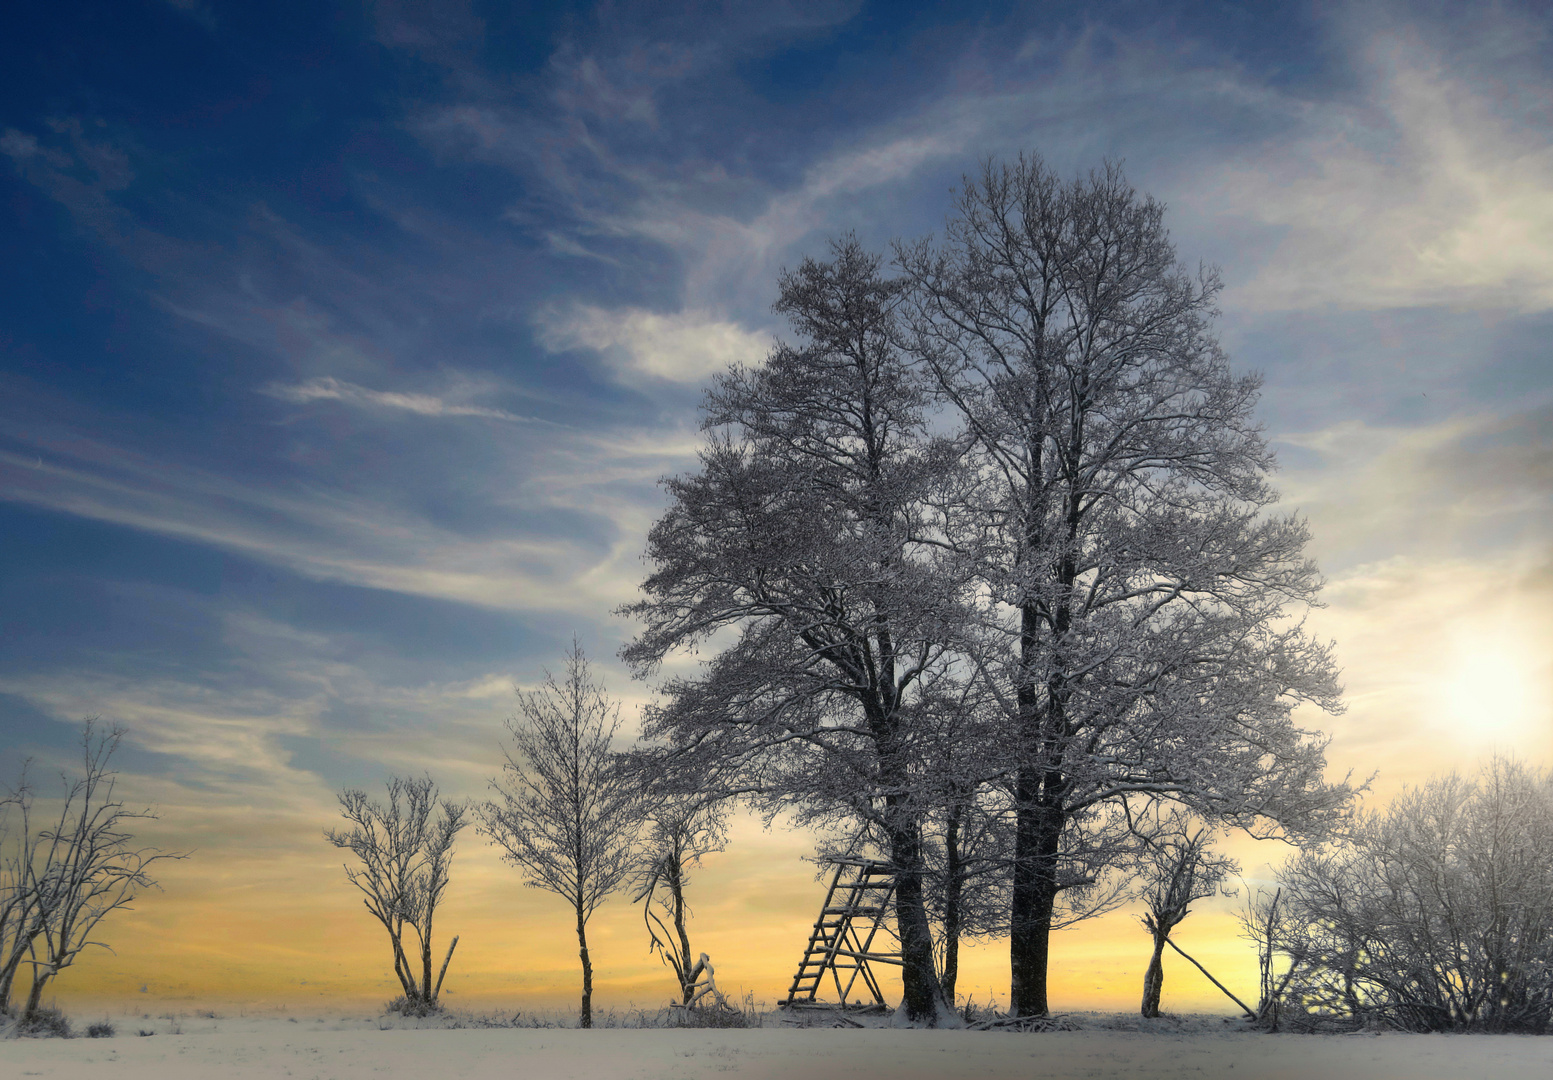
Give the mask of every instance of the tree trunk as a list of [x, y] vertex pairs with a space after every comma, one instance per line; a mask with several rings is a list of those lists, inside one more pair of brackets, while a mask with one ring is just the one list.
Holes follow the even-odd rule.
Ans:
[[1167, 933], [1157, 928], [1153, 931], [1153, 949], [1151, 959], [1145, 973], [1141, 1015], [1146, 1018], [1156, 1018], [1160, 1016], [1160, 1007], [1163, 979], [1162, 954], [1166, 943]]
[[5, 1014], [9, 1012], [15, 975], [20, 965], [23, 955], [23, 949], [18, 949], [14, 956], [9, 960], [4, 970], [0, 972], [0, 1014]]
[[46, 972], [42, 965], [33, 967], [31, 988], [21, 1018], [24, 1022], [32, 1020], [36, 1015], [39, 1009], [43, 990], [52, 972]]
[[925, 907], [921, 877], [919, 841], [914, 831], [908, 827], [891, 829], [891, 858], [896, 874], [895, 898], [897, 930], [901, 945], [903, 998], [906, 1019], [915, 1024], [937, 1026], [941, 1011], [945, 1006], [943, 991], [935, 970], [931, 931]]
[[948, 812], [945, 833], [945, 870], [943, 928], [944, 940], [944, 960], [942, 978], [942, 990], [945, 999], [952, 1007], [956, 1001], [956, 992], [961, 915], [961, 898], [963, 868], [960, 855], [959, 833], [962, 808], [956, 803]]
[[433, 1001], [432, 982], [432, 976], [431, 915], [429, 909], [426, 914], [426, 925], [424, 936], [420, 938], [422, 969], [422, 980], [421, 997], [423, 1001], [429, 1004]]
[[431, 1000], [435, 1001], [440, 994], [440, 989], [444, 979], [454, 951], [459, 940], [459, 936], [455, 935], [452, 939], [447, 953], [440, 969], [436, 983], [432, 991]]
[[407, 1002], [413, 1002], [417, 1000], [417, 990], [401, 940], [390, 930], [390, 935], [394, 950], [395, 962], [395, 973], [401, 983]]
[[[676, 855], [676, 864], [670, 880], [673, 908], [674, 923], [683, 962], [682, 970], [688, 973], [691, 969], [693, 962], [685, 920], [685, 908], [683, 894], [682, 859]], [[694, 978], [688, 978], [682, 985], [683, 1003], [688, 1005], [693, 995]]]
[[1040, 796], [1040, 770], [1032, 768], [1019, 770], [1020, 804], [1016, 813], [1015, 860], [1010, 932], [1011, 1012], [1016, 1016], [1045, 1016], [1049, 1010], [1047, 988], [1050, 933], [1057, 893], [1057, 859], [1064, 819], [1060, 808], [1044, 803]]
[[592, 1028], [591, 1000], [593, 972], [585, 932], [585, 916], [580, 904], [576, 910], [576, 923], [583, 977], [579, 1022], [579, 1028]]

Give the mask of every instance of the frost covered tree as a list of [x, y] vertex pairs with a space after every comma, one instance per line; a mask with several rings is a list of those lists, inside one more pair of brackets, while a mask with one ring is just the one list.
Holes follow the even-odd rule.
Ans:
[[622, 654], [640, 676], [650, 674], [670, 653], [732, 638], [696, 676], [669, 679], [662, 704], [648, 712], [646, 734], [672, 749], [666, 761], [696, 788], [744, 795], [771, 812], [792, 811], [799, 822], [871, 830], [897, 872], [896, 915], [903, 958], [904, 1014], [913, 1023], [955, 1022], [934, 969], [932, 935], [923, 898], [921, 734], [928, 713], [914, 695], [923, 677], [944, 664], [962, 611], [962, 597], [924, 536], [932, 531], [927, 498], [952, 462], [926, 434], [927, 373], [907, 362], [899, 349], [896, 312], [903, 290], [879, 274], [880, 262], [850, 237], [833, 245], [831, 261], [806, 260], [782, 277], [775, 310], [790, 317], [800, 340], [777, 346], [758, 369], [737, 368], [717, 379], [703, 406], [703, 427], [713, 432], [696, 472], [665, 481], [670, 506], [648, 535], [645, 599], [621, 609], [645, 626]]
[[1548, 1032], [1553, 1024], [1553, 775], [1510, 760], [1494, 759], [1473, 779], [1450, 774], [1399, 794], [1384, 811], [1362, 815], [1341, 842], [1298, 854], [1280, 873], [1282, 916], [1264, 938], [1288, 965], [1283, 988], [1286, 1016], [1293, 1022], [1376, 1022], [1412, 1031]]
[[697, 796], [670, 794], [659, 797], [649, 792], [646, 798], [651, 808], [644, 812], [645, 827], [637, 865], [632, 876], [633, 902], [643, 903], [643, 916], [649, 937], [649, 946], [674, 972], [683, 1004], [690, 1004], [694, 994], [695, 956], [688, 935], [689, 906], [686, 897], [690, 869], [704, 856], [722, 850], [727, 840], [725, 816], [720, 806]]
[[109, 763], [124, 734], [120, 727], [98, 728], [95, 718], [85, 721], [81, 743], [81, 774], [62, 777], [64, 790], [57, 815], [33, 831], [36, 794], [25, 776], [0, 804], [0, 1013], [9, 1013], [17, 976], [26, 970], [31, 982], [18, 1016], [24, 1025], [36, 1018], [46, 986], [90, 947], [109, 947], [95, 937], [104, 919], [117, 910], [126, 909], [141, 891], [157, 886], [147, 872], [154, 862], [186, 856], [136, 847], [128, 828], [133, 821], [156, 818], [150, 810], [132, 810], [115, 796], [116, 776]]
[[337, 797], [348, 828], [326, 830], [325, 837], [335, 847], [351, 851], [360, 866], [345, 865], [346, 878], [363, 893], [363, 904], [389, 936], [393, 958], [393, 969], [402, 987], [404, 1011], [420, 1015], [437, 1009], [440, 990], [459, 937], [453, 937], [433, 982], [433, 927], [436, 910], [449, 883], [455, 837], [466, 825], [467, 806], [438, 796], [438, 789], [429, 776], [393, 779], [387, 783], [387, 804], [371, 800], [363, 790], [347, 789]]
[[1150, 960], [1145, 973], [1141, 1013], [1146, 1018], [1158, 1018], [1164, 978], [1163, 952], [1172, 932], [1190, 913], [1191, 903], [1214, 896], [1237, 867], [1233, 861], [1213, 854], [1209, 847], [1210, 837], [1205, 827], [1189, 832], [1181, 819], [1167, 819], [1149, 840], [1141, 856], [1140, 874], [1145, 912], [1140, 921], [1154, 940]]
[[1211, 330], [1218, 278], [1180, 268], [1157, 202], [1132, 190], [1116, 165], [1065, 183], [1036, 157], [1022, 157], [967, 179], [941, 247], [926, 241], [898, 248], [898, 261], [911, 281], [913, 348], [935, 376], [937, 392], [959, 417], [974, 478], [944, 504], [945, 537], [980, 583], [984, 602], [974, 658], [1000, 700], [1015, 819], [1010, 921], [1011, 1006], [1019, 1016], [1046, 1012], [1049, 938], [1065, 886], [1090, 881], [1110, 856], [1084, 857], [1073, 840], [1086, 828], [1115, 822], [1115, 802], [1133, 793], [1173, 799], [1208, 819], [1253, 828], [1313, 829], [1343, 806], [1350, 789], [1323, 781], [1323, 741], [1290, 720], [1300, 701], [1336, 710], [1339, 693], [1328, 648], [1308, 638], [1286, 611], [1314, 603], [1321, 579], [1302, 551], [1308, 535], [1301, 520], [1264, 514], [1276, 497], [1266, 479], [1274, 463], [1253, 417], [1259, 380], [1233, 374]]
[[583, 978], [579, 1022], [582, 1028], [592, 1027], [593, 968], [586, 935], [587, 922], [603, 900], [620, 886], [634, 864], [633, 848], [639, 828], [638, 789], [619, 767], [612, 744], [620, 726], [619, 706], [594, 679], [585, 652], [574, 639], [560, 681], [547, 671], [542, 690], [519, 694], [519, 716], [507, 720], [512, 741], [501, 776], [490, 782], [498, 797], [479, 808], [480, 830], [504, 851], [504, 857], [523, 872], [525, 884], [563, 897], [573, 908]]

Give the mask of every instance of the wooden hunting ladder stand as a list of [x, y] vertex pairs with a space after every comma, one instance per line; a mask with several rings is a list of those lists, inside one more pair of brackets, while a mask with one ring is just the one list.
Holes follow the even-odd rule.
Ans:
[[[836, 1008], [835, 1004], [816, 1000], [827, 972], [832, 976], [842, 1008], [847, 1006], [849, 995], [860, 976], [874, 1000], [869, 1006], [883, 1006], [886, 1002], [869, 965], [873, 963], [903, 964], [899, 952], [873, 951], [875, 938], [885, 919], [896, 885], [893, 867], [886, 861], [857, 857], [844, 857], [827, 860], [837, 867], [787, 998], [779, 1006], [786, 1008]], [[843, 986], [841, 971], [850, 972]]]

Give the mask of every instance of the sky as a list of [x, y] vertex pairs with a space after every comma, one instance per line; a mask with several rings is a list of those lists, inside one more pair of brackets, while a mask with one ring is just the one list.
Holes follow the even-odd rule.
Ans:
[[[849, 229], [870, 246], [941, 233], [955, 187], [984, 160], [1033, 151], [1070, 177], [1116, 158], [1137, 188], [1160, 199], [1182, 262], [1222, 268], [1220, 336], [1236, 368], [1264, 375], [1259, 414], [1280, 461], [1281, 508], [1307, 516], [1327, 586], [1307, 625], [1335, 643], [1347, 712], [1300, 716], [1329, 735], [1331, 776], [1376, 774], [1370, 801], [1497, 753], [1553, 765], [1553, 27], [1540, 4], [1021, 3], [497, 4], [459, 0], [243, 4], [199, 0], [66, 2], [12, 12], [0, 44], [0, 781], [68, 768], [83, 716], [123, 724], [119, 791], [160, 814], [136, 835], [187, 860], [161, 864], [161, 886], [104, 927], [115, 952], [95, 951], [55, 983], [60, 998], [289, 1009], [374, 1005], [393, 995], [388, 954], [322, 834], [338, 821], [336, 792], [427, 771], [452, 798], [484, 798], [519, 688], [536, 687], [576, 635], [634, 726], [654, 686], [632, 680], [615, 656], [634, 628], [612, 612], [638, 595], [646, 530], [665, 505], [659, 479], [695, 468], [701, 391], [730, 362], [758, 363], [785, 328], [771, 310], [778, 274]], [[711, 953], [722, 985], [773, 1003], [785, 992], [821, 898], [805, 834], [743, 817], [691, 886], [693, 944]], [[564, 1010], [579, 982], [565, 903], [529, 888], [472, 830], [462, 838], [440, 927], [462, 937], [444, 991], [454, 1003]], [[1054, 1008], [1136, 1008], [1149, 941], [1126, 911], [1058, 934], [1052, 968]], [[673, 981], [647, 950], [640, 912], [618, 896], [594, 918], [597, 1009], [661, 1004]], [[1251, 994], [1255, 965], [1223, 898], [1205, 903], [1175, 938]], [[1007, 947], [995, 941], [969, 951], [961, 992], [1007, 1001]], [[1167, 959], [1166, 1010], [1228, 1006], [1201, 977]], [[1289, 849], [1232, 839], [1252, 888]]]

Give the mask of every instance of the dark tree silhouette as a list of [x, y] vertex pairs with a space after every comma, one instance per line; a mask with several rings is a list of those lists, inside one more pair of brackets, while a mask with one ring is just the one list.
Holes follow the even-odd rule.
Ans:
[[1046, 1013], [1049, 940], [1064, 887], [1094, 878], [1072, 857], [1074, 831], [1107, 820], [1106, 806], [1133, 793], [1174, 799], [1211, 820], [1253, 827], [1316, 830], [1345, 804], [1350, 789], [1323, 783], [1323, 742], [1289, 720], [1301, 700], [1338, 709], [1338, 690], [1328, 648], [1309, 639], [1283, 612], [1314, 602], [1321, 579], [1302, 551], [1308, 535], [1302, 521], [1262, 515], [1276, 496], [1265, 480], [1274, 463], [1252, 415], [1259, 381], [1232, 373], [1211, 329], [1218, 279], [1179, 268], [1158, 203], [1133, 191], [1115, 164], [1064, 184], [1036, 157], [1021, 157], [966, 179], [943, 246], [903, 245], [897, 256], [911, 283], [913, 345], [963, 424], [965, 453], [977, 480], [945, 504], [945, 540], [977, 575], [985, 601], [977, 665], [998, 687], [1015, 818], [1010, 932], [1011, 1006], [1018, 1016]]
[[186, 855], [133, 847], [134, 836], [126, 829], [132, 821], [156, 818], [149, 809], [133, 811], [115, 796], [116, 774], [108, 765], [125, 732], [118, 726], [101, 729], [94, 718], [85, 721], [81, 744], [82, 771], [78, 777], [62, 776], [64, 795], [57, 819], [33, 832], [35, 793], [24, 773], [20, 785], [3, 800], [0, 837], [0, 1010], [8, 1013], [17, 975], [25, 968], [30, 974], [30, 987], [19, 1016], [24, 1025], [36, 1019], [45, 988], [88, 947], [109, 947], [94, 937], [106, 916], [129, 905], [142, 890], [156, 887], [147, 869], [161, 859], [183, 859]]
[[694, 647], [722, 629], [738, 637], [708, 662], [703, 676], [670, 680], [665, 703], [649, 712], [647, 734], [672, 748], [665, 764], [687, 778], [687, 788], [746, 794], [772, 812], [793, 809], [801, 822], [861, 823], [876, 836], [896, 871], [896, 916], [903, 958], [904, 1010], [914, 1024], [956, 1023], [934, 969], [932, 937], [922, 889], [921, 819], [927, 805], [921, 784], [918, 738], [925, 715], [914, 695], [925, 674], [944, 664], [962, 604], [924, 535], [931, 531], [926, 498], [952, 460], [936, 451], [925, 432], [926, 376], [901, 356], [895, 315], [902, 286], [879, 276], [879, 260], [850, 238], [833, 245], [831, 262], [808, 260], [782, 277], [776, 310], [791, 317], [801, 342], [779, 345], [759, 369], [737, 368], [717, 380], [704, 405], [704, 428], [716, 429], [697, 472], [665, 481], [671, 505], [649, 534], [647, 556], [655, 568], [644, 584], [645, 599], [622, 609], [646, 626], [622, 654], [641, 676], [650, 673], [671, 652]]

